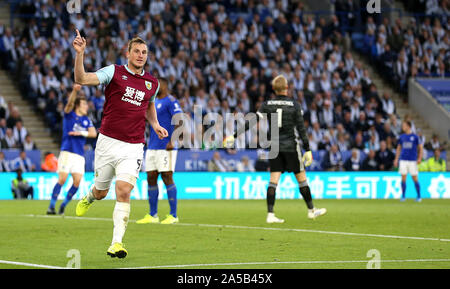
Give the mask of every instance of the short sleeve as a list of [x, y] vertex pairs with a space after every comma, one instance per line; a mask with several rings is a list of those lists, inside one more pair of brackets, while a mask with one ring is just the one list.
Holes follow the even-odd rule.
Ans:
[[158, 93], [160, 88], [160, 84], [159, 81], [157, 81], [158, 85], [154, 95], [151, 97], [150, 102], [155, 102], [155, 99]]
[[262, 106], [257, 110], [256, 114], [257, 112], [257, 114], [260, 118], [264, 118], [264, 113], [267, 113], [267, 109], [266, 102], [264, 102], [260, 105]]
[[113, 64], [111, 65], [110, 65], [100, 69], [96, 72], [95, 72], [99, 80], [100, 84], [107, 85], [109, 84], [112, 79], [114, 75], [115, 69], [115, 65]]
[[88, 127], [89, 128], [90, 127], [94, 127], [93, 123], [90, 118], [87, 118], [88, 122], [87, 128]]
[[182, 110], [177, 100], [175, 99], [172, 101], [171, 102], [169, 107], [170, 111], [170, 114], [173, 115], [178, 114], [176, 113], [181, 113], [182, 111]]

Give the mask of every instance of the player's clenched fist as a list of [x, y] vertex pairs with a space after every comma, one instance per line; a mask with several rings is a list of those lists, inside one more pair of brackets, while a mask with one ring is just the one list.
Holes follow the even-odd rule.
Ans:
[[168, 136], [168, 133], [166, 129], [160, 126], [156, 127], [155, 126], [154, 130], [160, 139], [162, 139]]
[[73, 42], [73, 46], [76, 52], [78, 53], [82, 53], [84, 50], [86, 46], [86, 40], [83, 36], [82, 38], [78, 29], [76, 29], [76, 33], [77, 35], [74, 40]]

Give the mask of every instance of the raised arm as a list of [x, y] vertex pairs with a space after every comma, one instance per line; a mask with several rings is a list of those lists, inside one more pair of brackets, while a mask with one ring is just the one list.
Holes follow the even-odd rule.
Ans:
[[76, 31], [77, 35], [73, 42], [73, 46], [76, 52], [74, 74], [75, 82], [84, 85], [92, 86], [99, 85], [100, 81], [95, 73], [86, 73], [84, 67], [84, 52], [86, 45], [86, 40], [83, 36], [82, 38], [78, 29]]
[[74, 108], [74, 104], [79, 90], [81, 89], [81, 85], [80, 85], [76, 83], [73, 86], [72, 92], [71, 92], [67, 103], [65, 107], [64, 108], [64, 112], [67, 114], [71, 112]]

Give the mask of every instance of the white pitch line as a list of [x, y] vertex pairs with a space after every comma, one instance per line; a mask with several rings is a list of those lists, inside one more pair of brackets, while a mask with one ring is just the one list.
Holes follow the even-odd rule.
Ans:
[[[294, 264], [335, 264], [358, 263], [366, 263], [371, 260], [333, 260], [331, 261], [296, 261], [274, 262], [262, 262], [228, 263], [199, 264], [192, 264], [170, 265], [148, 266], [138, 267], [118, 268], [121, 269], [153, 269], [176, 268], [201, 267], [222, 266], [231, 266], [254, 265], [271, 265]], [[71, 269], [71, 268], [38, 264], [29, 263], [3, 260], [0, 260], [1, 264], [15, 265], [20, 266], [32, 267], [50, 269]], [[450, 259], [412, 259], [410, 260], [380, 260], [380, 263], [394, 263], [417, 262], [450, 262]]]
[[[139, 267], [119, 268], [122, 269], [152, 269], [175, 268], [200, 267], [223, 266], [230, 266], [253, 265], [268, 265], [291, 264], [335, 264], [358, 263], [367, 263], [372, 260], [350, 260], [344, 261], [337, 260], [333, 261], [297, 261], [275, 262], [257, 262], [235, 263], [226, 263], [204, 264], [194, 264], [172, 265], [149, 266]], [[450, 262], [450, 259], [412, 259], [410, 260], [380, 260], [380, 263], [393, 263], [416, 262]]]
[[[450, 242], [450, 239], [421, 237], [407, 236], [386, 235], [378, 234], [357, 233], [347, 232], [328, 231], [318, 230], [305, 229], [289, 228], [280, 228], [260, 227], [229, 225], [205, 224], [177, 223], [176, 226], [190, 226], [220, 228], [238, 229], [261, 230], [274, 231], [297, 232], [315, 233], [326, 234], [367, 237], [387, 238], [396, 239], [407, 239], [414, 240], [433, 241]], [[92, 218], [86, 217], [64, 216], [59, 216], [59, 218], [90, 220], [108, 221], [112, 221], [112, 218]], [[21, 216], [29, 217], [52, 218], [57, 218], [57, 216], [39, 215], [23, 215]], [[137, 222], [134, 220], [130, 220], [130, 222]]]
[[16, 265], [20, 266], [33, 267], [51, 269], [67, 269], [67, 267], [62, 267], [46, 265], [29, 263], [19, 262], [3, 260], [0, 260], [0, 263], [3, 264]]

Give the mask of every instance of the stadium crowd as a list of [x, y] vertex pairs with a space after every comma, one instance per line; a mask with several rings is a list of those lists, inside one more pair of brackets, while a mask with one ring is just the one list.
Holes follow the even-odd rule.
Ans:
[[[397, 89], [403, 93], [407, 93], [407, 78], [412, 77], [450, 77], [450, 38], [449, 34], [450, 22], [450, 1], [426, 1], [431, 5], [422, 10], [421, 16], [411, 17], [409, 22], [405, 24], [400, 17], [394, 23], [390, 23], [388, 18], [384, 18], [380, 23], [375, 23], [374, 18], [369, 16], [366, 23], [364, 35], [356, 33], [353, 36], [353, 44], [360, 51], [366, 55], [370, 55], [371, 60], [386, 79], [394, 80]], [[408, 1], [410, 5], [425, 1]], [[411, 8], [415, 11], [421, 8]]]
[[[0, 59], [2, 67], [9, 70], [20, 84], [21, 92], [45, 117], [53, 133], [60, 133], [64, 105], [72, 88], [74, 51], [71, 45], [77, 28], [87, 40], [84, 64], [87, 71], [95, 71], [107, 65], [126, 63], [127, 41], [136, 35], [148, 41], [150, 54], [145, 69], [156, 76], [167, 78], [172, 92], [188, 116], [191, 130], [200, 125], [193, 117], [195, 106], [201, 106], [203, 115], [212, 112], [226, 114], [255, 112], [264, 100], [274, 97], [270, 84], [271, 79], [281, 73], [289, 80], [291, 94], [302, 107], [312, 150], [326, 150], [323, 167], [329, 170], [391, 170], [397, 138], [401, 132], [401, 122], [396, 113], [395, 104], [387, 92], [380, 94], [368, 71], [360, 62], [355, 60], [346, 45], [344, 24], [351, 25], [350, 13], [332, 15], [328, 18], [306, 13], [302, 1], [272, 0], [199, 1], [123, 0], [119, 1], [93, 0], [82, 2], [81, 13], [68, 14], [65, 1], [40, 0], [36, 1], [23, 1], [14, 8], [16, 13], [29, 15], [25, 29], [0, 27]], [[449, 19], [426, 18], [423, 23], [404, 25], [399, 21], [392, 23], [386, 18], [376, 23], [373, 18], [367, 16], [361, 51], [370, 54], [381, 70], [395, 78], [401, 89], [405, 89], [405, 78], [411, 75], [442, 75], [449, 72]], [[89, 99], [89, 116], [98, 129], [105, 98], [101, 87], [83, 87], [82, 93]], [[335, 1], [337, 11], [351, 11], [347, 4], [358, 1], [339, 1]], [[195, 144], [208, 149], [218, 144]], [[351, 157], [343, 159], [343, 151], [351, 151]]]

